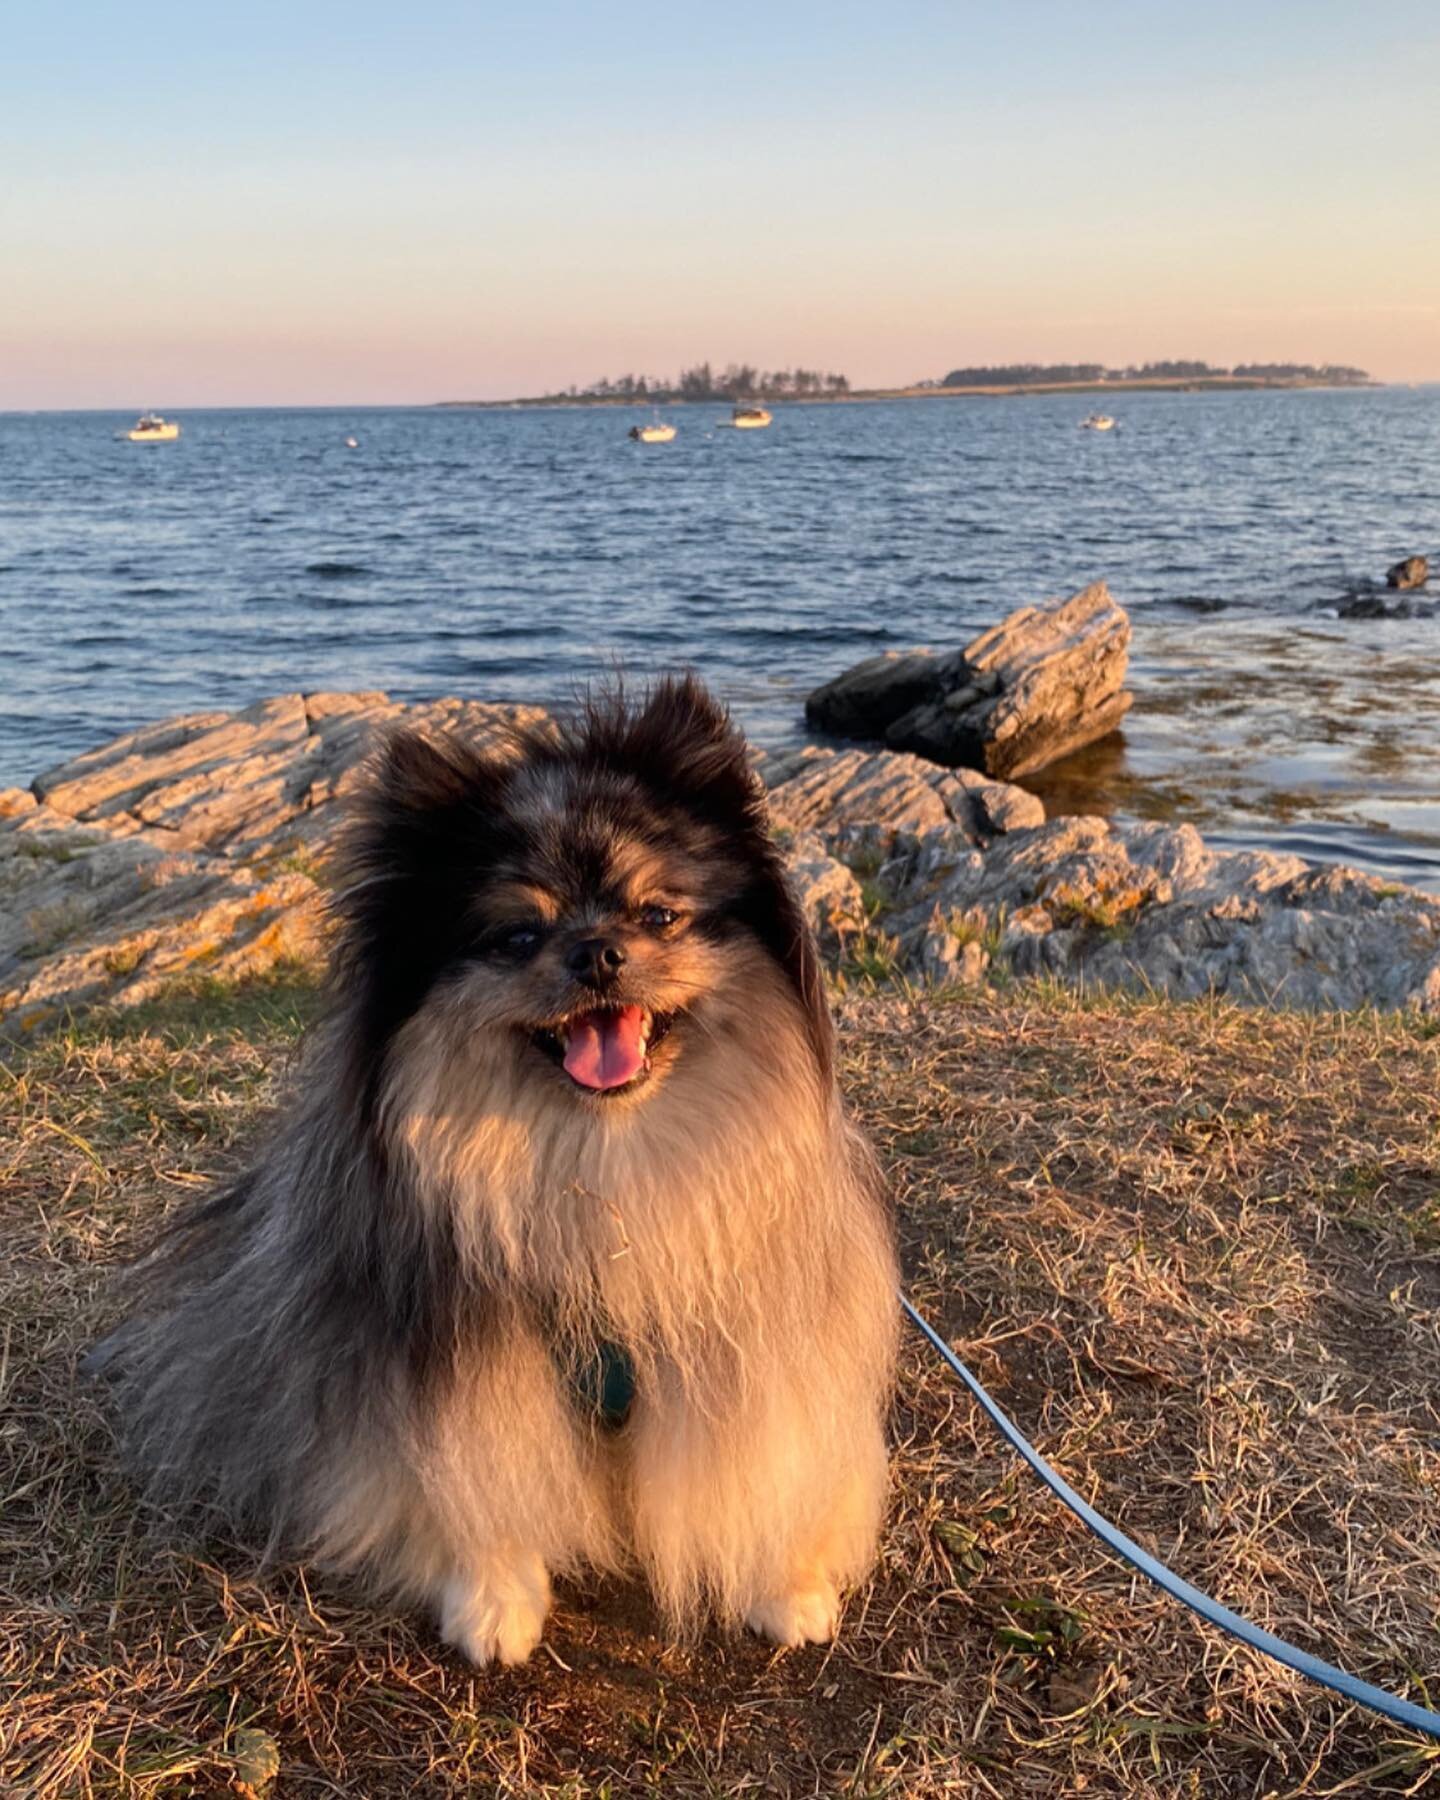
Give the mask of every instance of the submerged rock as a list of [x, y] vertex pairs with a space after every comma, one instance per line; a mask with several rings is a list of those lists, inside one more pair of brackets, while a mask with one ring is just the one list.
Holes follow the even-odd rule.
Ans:
[[924, 651], [884, 655], [858, 664], [813, 692], [805, 705], [810, 725], [843, 736], [881, 738], [893, 749], [913, 752], [948, 766], [974, 768], [996, 778], [1011, 778], [1039, 770], [1116, 729], [1133, 699], [1123, 690], [1131, 631], [1128, 618], [1101, 581], [1064, 600], [1020, 609], [958, 651], [937, 655]]
[[1438, 605], [1415, 589], [1407, 591], [1370, 586], [1354, 589], [1335, 603], [1333, 609], [1335, 616], [1348, 620], [1404, 620], [1435, 617]]

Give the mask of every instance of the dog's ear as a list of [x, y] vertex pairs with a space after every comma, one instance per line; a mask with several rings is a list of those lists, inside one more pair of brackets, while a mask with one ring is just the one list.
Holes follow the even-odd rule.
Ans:
[[489, 755], [455, 738], [435, 739], [408, 728], [387, 735], [373, 759], [367, 783], [361, 788], [344, 843], [342, 903], [348, 900], [348, 890], [402, 884], [423, 888], [452, 872], [460, 855], [491, 834], [503, 810], [503, 797], [510, 773], [503, 757]]
[[730, 834], [744, 827], [762, 790], [753, 772], [745, 739], [725, 708], [693, 674], [657, 680], [638, 703], [631, 704], [620, 680], [589, 694], [556, 750], [559, 755], [574, 755], [613, 768], [643, 783], [663, 804], [676, 805]]
[[338, 995], [357, 1009], [362, 1035], [376, 1055], [422, 999], [432, 980], [463, 941], [477, 873], [513, 847], [515, 827], [504, 805], [514, 766], [513, 755], [478, 749], [454, 738], [434, 739], [405, 728], [389, 736], [379, 748], [358, 798], [338, 856], [338, 881], [331, 907], [341, 928], [333, 970]]
[[694, 675], [660, 682], [635, 722], [638, 733], [661, 749], [656, 767], [681, 796], [688, 795], [695, 806], [728, 823], [739, 824], [748, 819], [762, 788], [751, 766], [746, 740], [728, 712]]
[[435, 739], [413, 729], [401, 728], [387, 735], [376, 758], [371, 793], [372, 809], [377, 813], [389, 808], [422, 815], [462, 803], [486, 773], [485, 759], [455, 738]]

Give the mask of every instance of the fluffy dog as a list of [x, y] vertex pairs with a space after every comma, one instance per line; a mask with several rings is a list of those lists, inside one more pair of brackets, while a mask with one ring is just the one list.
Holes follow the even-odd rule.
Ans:
[[247, 1172], [178, 1221], [141, 1269], [134, 1313], [103, 1346], [135, 1467], [153, 1499], [215, 1513], [287, 1551], [357, 1574], [379, 1595], [435, 1608], [444, 1637], [477, 1663], [522, 1661], [541, 1638], [554, 1572], [639, 1570], [678, 1630], [714, 1615], [789, 1645], [831, 1636], [842, 1592], [871, 1562], [887, 1487], [883, 1427], [896, 1341], [895, 1269], [888, 1216], [866, 1146], [843, 1117], [832, 1070], [831, 1030], [814, 946], [782, 875], [742, 737], [699, 683], [663, 681], [637, 706], [604, 696], [567, 726], [521, 733], [497, 750], [399, 734], [383, 750], [348, 843], [330, 1007], [302, 1073], [301, 1093]]

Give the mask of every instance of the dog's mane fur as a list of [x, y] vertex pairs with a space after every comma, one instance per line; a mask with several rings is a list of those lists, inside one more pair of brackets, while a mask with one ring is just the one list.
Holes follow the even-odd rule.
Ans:
[[[424, 1598], [495, 1543], [522, 1541], [552, 1568], [641, 1566], [673, 1619], [741, 1615], [806, 1537], [826, 1536], [829, 1579], [852, 1580], [868, 1560], [885, 1485], [879, 1426], [895, 1347], [889, 1227], [869, 1152], [844, 1119], [834, 1087], [831, 1025], [815, 946], [785, 881], [741, 734], [694, 679], [662, 682], [637, 704], [611, 691], [560, 725], [524, 730], [489, 748], [401, 732], [384, 745], [345, 845], [329, 999], [293, 1104], [248, 1170], [173, 1223], [137, 1274], [132, 1314], [95, 1356], [114, 1378], [133, 1463], [156, 1501], [217, 1512], [268, 1542], [365, 1573], [375, 1587]], [[585, 807], [628, 837], [723, 854], [734, 878], [701, 929], [740, 987], [706, 999], [704, 1057], [683, 1056], [657, 1098], [602, 1121], [522, 1074], [474, 1023], [463, 982], [474, 875], [516, 855], [548, 807]], [[619, 1339], [636, 1366], [637, 1408], [618, 1445], [577, 1414], [556, 1355]], [[846, 1490], [838, 1499], [813, 1490], [833, 1467]]]

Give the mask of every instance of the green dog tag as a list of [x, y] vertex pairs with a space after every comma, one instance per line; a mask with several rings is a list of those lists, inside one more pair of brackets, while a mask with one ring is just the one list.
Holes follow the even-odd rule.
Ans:
[[571, 1379], [583, 1410], [595, 1416], [603, 1427], [614, 1429], [624, 1423], [634, 1399], [635, 1391], [635, 1375], [633, 1363], [624, 1348], [609, 1340], [599, 1345], [593, 1357], [579, 1360], [572, 1365]]

